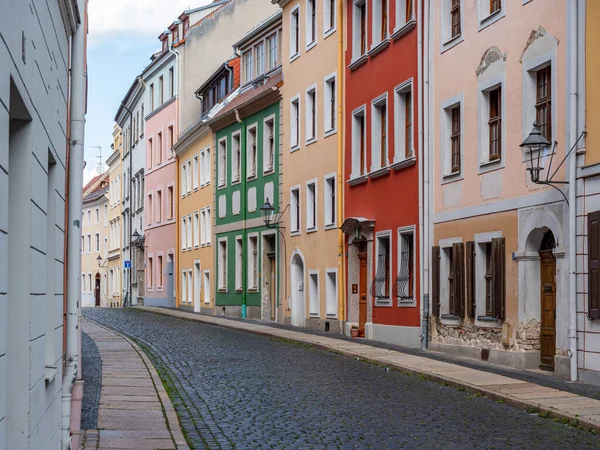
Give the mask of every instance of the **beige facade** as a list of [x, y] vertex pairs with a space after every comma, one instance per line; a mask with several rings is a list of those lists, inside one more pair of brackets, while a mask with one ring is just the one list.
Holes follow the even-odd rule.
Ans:
[[108, 210], [109, 172], [105, 172], [88, 185], [83, 194], [82, 217], [82, 256], [81, 260], [82, 270], [81, 288], [82, 292], [82, 307], [99, 306], [105, 307], [108, 303], [108, 244], [109, 232], [108, 219], [109, 215]]
[[122, 177], [121, 164], [122, 142], [122, 133], [120, 128], [115, 124], [113, 135], [113, 147], [114, 151], [107, 161], [109, 176], [108, 209], [108, 216], [109, 228], [108, 232], [107, 283], [107, 305], [112, 307], [121, 306], [122, 278], [121, 245], [121, 214], [122, 210], [121, 193]]
[[[342, 333], [340, 310], [339, 286], [342, 269], [338, 264], [338, 229], [339, 223], [337, 203], [339, 199], [337, 185], [338, 149], [338, 133], [342, 133], [337, 114], [337, 92], [340, 74], [337, 74], [338, 52], [337, 29], [341, 24], [337, 17], [337, 11], [330, 11], [331, 2], [320, 0], [315, 1], [315, 19], [311, 22], [312, 12], [307, 10], [309, 2], [283, 0], [278, 3], [283, 10], [282, 66], [285, 77], [282, 105], [282, 160], [284, 175], [281, 179], [281, 211], [289, 204], [289, 208], [283, 216], [287, 245], [286, 263], [287, 267], [285, 321], [295, 325]], [[293, 31], [299, 27], [298, 42]]]
[[214, 312], [213, 266], [214, 262], [212, 237], [213, 185], [211, 181], [212, 173], [212, 151], [213, 133], [207, 125], [200, 125], [183, 135], [175, 146], [178, 161], [177, 210], [177, 222], [178, 232], [176, 273], [175, 277], [177, 289], [176, 307], [209, 314]]

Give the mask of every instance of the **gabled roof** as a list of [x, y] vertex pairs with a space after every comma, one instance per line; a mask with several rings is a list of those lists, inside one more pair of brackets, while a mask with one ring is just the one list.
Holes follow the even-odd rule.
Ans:
[[83, 202], [84, 204], [93, 202], [97, 200], [103, 196], [107, 193], [109, 189], [109, 185], [106, 185], [97, 189], [96, 189], [89, 194], [87, 195], [83, 198]]
[[99, 180], [102, 176], [102, 174], [101, 174], [94, 177], [85, 185], [83, 189], [83, 193], [84, 193], [90, 189], [95, 183], [99, 181]]

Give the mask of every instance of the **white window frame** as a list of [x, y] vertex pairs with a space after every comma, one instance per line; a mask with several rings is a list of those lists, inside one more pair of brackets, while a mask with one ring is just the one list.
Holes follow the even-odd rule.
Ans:
[[380, 252], [379, 254], [380, 239], [387, 238], [389, 242], [388, 256], [389, 260], [388, 262], [389, 266], [388, 281], [390, 288], [389, 297], [383, 298], [374, 297], [375, 304], [378, 306], [392, 306], [392, 294], [394, 277], [393, 276], [394, 271], [393, 269], [392, 256], [393, 252], [392, 250], [393, 246], [392, 231], [388, 229], [377, 232], [374, 245], [375, 263], [375, 270], [374, 274], [378, 273], [379, 260]]
[[369, 54], [370, 53], [376, 50], [379, 46], [387, 41], [389, 42], [390, 36], [390, 1], [388, 0], [386, 5], [387, 9], [387, 20], [385, 34], [385, 38], [381, 40], [381, 22], [380, 18], [381, 14], [381, 8], [382, 0], [373, 0], [371, 4], [372, 17], [371, 26], [371, 34], [372, 44], [369, 50]]
[[244, 75], [244, 85], [252, 81], [254, 77], [254, 48], [250, 48], [248, 51], [243, 54], [242, 63], [242, 67]]
[[391, 288], [392, 290], [401, 267], [401, 260], [404, 242], [403, 241], [403, 237], [407, 235], [412, 236], [413, 247], [412, 258], [413, 276], [412, 280], [413, 284], [412, 288], [413, 290], [413, 297], [412, 301], [401, 301], [399, 297], [397, 300], [397, 307], [416, 307], [417, 287], [417, 275], [418, 268], [416, 265], [417, 241], [416, 240], [416, 225], [411, 225], [397, 228], [397, 264], [396, 271], [391, 274], [395, 276], [392, 281]]
[[477, 0], [478, 18], [478, 31], [482, 30], [496, 22], [502, 18], [506, 16], [506, 9], [507, 3], [511, 0], [502, 0], [500, 9], [492, 14], [490, 11], [490, 0]]
[[96, 233], [94, 234], [95, 244], [95, 253], [100, 253], [100, 233]]
[[243, 246], [243, 240], [242, 235], [236, 235], [235, 238], [235, 292], [242, 292], [243, 288], [243, 267], [244, 263], [243, 261], [244, 257]]
[[448, 284], [449, 266], [449, 252], [452, 252], [452, 248], [453, 244], [463, 242], [462, 237], [457, 237], [453, 238], [441, 239], [437, 242], [440, 248], [440, 281], [439, 285], [440, 311], [440, 315], [442, 319], [442, 323], [456, 323], [456, 319], [442, 317], [444, 316], [448, 316], [450, 311], [449, 304], [449, 289]]
[[301, 95], [297, 94], [290, 99], [290, 151], [292, 152], [300, 148], [301, 109], [300, 100], [300, 96]]
[[[332, 12], [331, 7], [331, 2], [328, 0], [324, 0], [323, 17], [324, 18], [323, 23], [323, 38], [325, 39], [336, 31], [337, 27], [337, 1], [334, 0], [335, 8]], [[329, 28], [330, 20], [333, 14], [333, 26]]]
[[412, 13], [411, 17], [406, 17], [405, 10], [406, 12], [406, 4], [407, 0], [395, 0], [395, 25], [391, 37], [396, 39], [402, 36], [411, 29], [413, 28], [416, 22], [416, 2], [417, 1], [413, 0], [412, 5]]
[[[459, 180], [464, 179], [464, 157], [465, 125], [464, 96], [462, 92], [441, 102], [440, 107], [440, 112], [441, 116], [440, 123], [440, 131], [441, 167], [442, 184]], [[452, 109], [457, 106], [460, 106], [461, 136], [460, 155], [461, 161], [459, 172], [451, 172], [452, 156], [451, 136], [452, 132]]]
[[[301, 191], [301, 185], [296, 185], [291, 187], [290, 188], [290, 235], [293, 236], [301, 234], [301, 227], [302, 219], [301, 214], [302, 210]], [[295, 229], [294, 227], [297, 222], [299, 228]], [[297, 192], [297, 200], [294, 196], [294, 192]], [[298, 213], [301, 217], [296, 217]]]
[[[275, 117], [275, 113], [266, 117], [263, 121], [263, 174], [268, 174], [274, 172], [276, 156], [277, 147], [276, 143], [276, 134]], [[269, 136], [268, 132], [269, 128], [269, 123], [272, 123], [271, 127], [273, 139], [273, 154], [271, 167], [268, 167], [267, 163], [269, 159]]]
[[[320, 317], [320, 291], [319, 274], [319, 270], [310, 270], [308, 276], [309, 317], [314, 318]], [[316, 280], [316, 286], [313, 286], [313, 280]]]
[[[504, 237], [502, 231], [493, 231], [474, 234], [474, 249], [475, 253], [474, 270], [474, 285], [476, 324], [483, 326], [502, 326], [502, 321], [494, 318], [486, 316], [486, 287], [485, 283], [486, 263], [485, 244], [491, 244], [492, 239]], [[479, 314], [482, 310], [484, 314]]]
[[[228, 288], [228, 237], [226, 236], [218, 239], [218, 259], [217, 263], [218, 271], [218, 292], [227, 292]], [[225, 266], [225, 273], [223, 273], [223, 263]]]
[[199, 173], [199, 167], [198, 154], [194, 154], [193, 159], [193, 177], [192, 175], [193, 181], [193, 191], [197, 191], [199, 187], [199, 181], [198, 177]]
[[[375, 172], [389, 166], [389, 158], [390, 154], [389, 143], [390, 130], [388, 93], [386, 92], [373, 99], [371, 105], [371, 163], [370, 172]], [[385, 104], [386, 124], [386, 161], [382, 162], [381, 159], [381, 148], [380, 135], [379, 131], [381, 126], [381, 120], [379, 112], [379, 108]]]
[[368, 40], [368, 26], [370, 17], [368, 4], [366, 0], [353, 0], [352, 23], [352, 57], [351, 66], [361, 60], [365, 62], [368, 57], [368, 42], [365, 45], [365, 53], [360, 53], [361, 42], [360, 27], [360, 19], [359, 14], [361, 5], [366, 3], [365, 12], [366, 16], [365, 18], [366, 34], [365, 38]]
[[186, 303], [187, 299], [187, 279], [188, 273], [187, 269], [182, 269], [182, 281], [181, 296], [180, 303]]
[[[278, 66], [279, 62], [279, 50], [280, 52], [279, 38], [280, 32], [276, 32], [266, 37], [265, 42], [265, 49], [266, 47], [265, 56], [265, 61], [266, 65], [265, 67], [265, 71], [268, 72], [272, 70]], [[270, 40], [274, 40], [272, 41], [275, 42], [273, 65], [271, 62], [271, 58], [270, 58], [272, 54], [270, 45]]]
[[[306, 213], [305, 211], [306, 221], [305, 227], [307, 233], [318, 231], [318, 195], [317, 178], [312, 178], [314, 179], [307, 180], [306, 185], [305, 195], [306, 201], [305, 200]], [[314, 217], [312, 217], [313, 213], [311, 207], [314, 201]], [[314, 187], [314, 191], [311, 193], [310, 185]], [[312, 218], [313, 224], [310, 223]]]
[[193, 246], [193, 225], [192, 216], [191, 214], [187, 216], [187, 238], [186, 236], [187, 242], [187, 250], [191, 250]]
[[394, 151], [393, 164], [401, 163], [410, 160], [414, 161], [416, 158], [414, 131], [412, 139], [412, 149], [410, 149], [411, 156], [406, 158], [406, 150], [405, 146], [406, 140], [406, 94], [410, 92], [412, 104], [411, 109], [411, 119], [412, 129], [415, 130], [415, 101], [412, 77], [394, 88]]
[[265, 58], [266, 56], [265, 45], [265, 41], [260, 41], [255, 45], [253, 49], [255, 53], [254, 57], [255, 69], [255, 76], [258, 77], [262, 75], [266, 72]]
[[191, 194], [192, 190], [192, 182], [193, 178], [192, 167], [192, 163], [191, 158], [187, 160], [187, 195]]
[[205, 163], [206, 165], [205, 159], [205, 155], [204, 150], [200, 151], [199, 172], [199, 176], [200, 188], [204, 187], [205, 183], [206, 183], [205, 176]]
[[[260, 250], [259, 237], [258, 233], [249, 233], [247, 237], [247, 276], [247, 292], [258, 292], [260, 283], [259, 279], [260, 265]], [[254, 240], [255, 250], [252, 249], [252, 240]], [[254, 261], [254, 250], [256, 253], [256, 258]], [[256, 278], [254, 281], [254, 273], [256, 270]]]
[[199, 248], [200, 243], [199, 216], [199, 212], [197, 209], [195, 212], [194, 210], [193, 223], [193, 234], [194, 242], [193, 244], [194, 248]]
[[[258, 174], [258, 123], [256, 122], [252, 124], [247, 126], [246, 135], [246, 174], [247, 180], [255, 179]], [[254, 155], [252, 152], [252, 143], [254, 143]], [[252, 134], [254, 136], [253, 140], [251, 139]]]
[[224, 138], [219, 139], [217, 144], [218, 152], [218, 187], [220, 189], [227, 187], [227, 137], [222, 137]]
[[[306, 0], [305, 29], [305, 50], [308, 51], [317, 45], [318, 36], [317, 33], [318, 13], [318, 9], [317, 0]], [[313, 6], [315, 10], [315, 30], [311, 30], [312, 24], [311, 17]], [[309, 40], [314, 31], [315, 40]]]
[[99, 209], [97, 206], [95, 209], [95, 222], [96, 224], [100, 223], [100, 214]]
[[[323, 108], [324, 112], [323, 116], [324, 130], [324, 138], [337, 133], [337, 125], [338, 119], [337, 114], [338, 92], [337, 72], [334, 72], [324, 77], [324, 95]], [[331, 122], [332, 113], [335, 117], [333, 125]], [[332, 105], [332, 94], [335, 101]], [[332, 90], [332, 80], [333, 82], [333, 93]]]
[[[231, 148], [232, 152], [231, 163], [231, 175], [232, 173], [231, 185], [237, 184], [241, 182], [242, 154], [242, 149], [241, 130], [237, 130], [236, 132], [232, 133], [231, 138]], [[237, 149], [236, 146], [236, 139], [237, 141]]]
[[211, 151], [210, 146], [208, 146], [203, 150], [205, 157], [205, 175], [204, 182], [205, 180], [204, 186], [206, 186], [210, 185], [211, 181], [212, 170], [211, 159]]
[[[315, 83], [306, 89], [305, 94], [305, 102], [306, 106], [305, 111], [305, 145], [311, 144], [317, 141], [318, 135], [318, 108], [317, 87]], [[314, 136], [310, 135], [313, 118], [312, 106], [314, 106], [314, 111], [315, 117], [314, 116], [315, 129]], [[312, 105], [313, 101], [311, 98], [314, 91], [314, 105]]]
[[211, 245], [212, 228], [211, 215], [211, 207], [209, 206], [205, 208], [206, 216], [206, 225], [207, 229], [206, 240], [206, 245], [209, 246]]
[[210, 270], [206, 268], [203, 272], [203, 284], [202, 282], [204, 293], [204, 304], [210, 304], [211, 302], [210, 278]]
[[[363, 178], [366, 180], [366, 176], [368, 172], [367, 163], [367, 156], [368, 152], [367, 143], [367, 114], [366, 105], [363, 104], [357, 108], [352, 113], [352, 141], [351, 143], [352, 159], [350, 180], [357, 180]], [[360, 130], [357, 124], [357, 117], [363, 117], [364, 122], [363, 141], [365, 145], [365, 154], [363, 171], [363, 175], [360, 174]]]
[[[502, 72], [483, 80], [478, 83], [478, 152], [479, 156], [478, 173], [480, 174], [505, 167], [506, 141], [506, 124], [507, 120], [506, 111], [506, 75], [504, 70]], [[497, 88], [501, 88], [501, 140], [500, 159], [493, 161], [489, 161], [489, 112], [490, 108], [489, 99], [489, 93]]]
[[[296, 59], [300, 56], [300, 47], [299, 42], [301, 34], [300, 29], [300, 6], [299, 4], [290, 10], [290, 63]], [[299, 30], [298, 37], [298, 42], [296, 42], [296, 36], [295, 29], [297, 26]]]
[[[338, 268], [325, 268], [326, 298], [326, 318], [334, 319], [338, 317], [339, 305], [339, 289], [338, 282], [339, 284]], [[329, 301], [330, 297], [327, 293], [331, 293], [330, 278], [331, 273], [335, 275], [335, 284], [333, 288], [335, 291], [334, 300], [335, 312], [327, 312], [332, 308], [328, 308], [331, 306]]]
[[187, 249], [187, 217], [185, 216], [181, 218], [182, 222], [181, 223], [181, 241], [182, 245], [181, 249], [184, 253]]
[[[338, 199], [337, 184], [337, 172], [333, 172], [324, 176], [324, 203], [323, 201], [324, 209], [324, 230], [337, 229], [337, 203]], [[335, 195], [335, 204], [332, 205], [331, 187], [329, 181], [333, 179], [333, 187]], [[327, 212], [333, 210], [333, 216], [334, 217], [330, 218]]]
[[452, 20], [450, 12], [451, 8], [452, 0], [442, 0], [442, 6], [439, 10], [441, 15], [440, 20], [441, 26], [441, 30], [440, 53], [443, 53], [464, 41], [465, 29], [464, 10], [465, 6], [465, 2], [461, 0], [460, 9], [460, 14], [461, 32], [453, 38], [452, 35]]

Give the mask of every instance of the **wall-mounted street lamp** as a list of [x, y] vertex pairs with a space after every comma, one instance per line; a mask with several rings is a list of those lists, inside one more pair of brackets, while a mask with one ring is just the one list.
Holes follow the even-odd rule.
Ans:
[[106, 264], [106, 260], [103, 264], [103, 260], [101, 256], [99, 254], [96, 259], [99, 268], [100, 268], [104, 267]]
[[137, 248], [143, 248], [144, 246], [145, 240], [145, 236], [138, 233], [137, 228], [132, 235], [132, 244]]

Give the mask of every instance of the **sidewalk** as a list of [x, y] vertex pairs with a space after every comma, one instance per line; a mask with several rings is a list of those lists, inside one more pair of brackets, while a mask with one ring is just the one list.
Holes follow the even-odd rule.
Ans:
[[472, 392], [481, 394], [493, 399], [525, 410], [568, 422], [579, 427], [600, 433], [600, 400], [553, 388], [486, 371], [371, 345], [367, 341], [342, 339], [280, 328], [257, 323], [203, 315], [178, 310], [154, 307], [136, 307], [136, 309], [229, 328], [302, 343], [326, 350], [342, 354], [395, 369]]
[[98, 429], [85, 431], [83, 437], [83, 450], [120, 449], [169, 449], [188, 450], [172, 405], [155, 370], [145, 354], [131, 341], [90, 321], [83, 319], [83, 329], [96, 343], [99, 349], [102, 362], [102, 379], [98, 417]]

